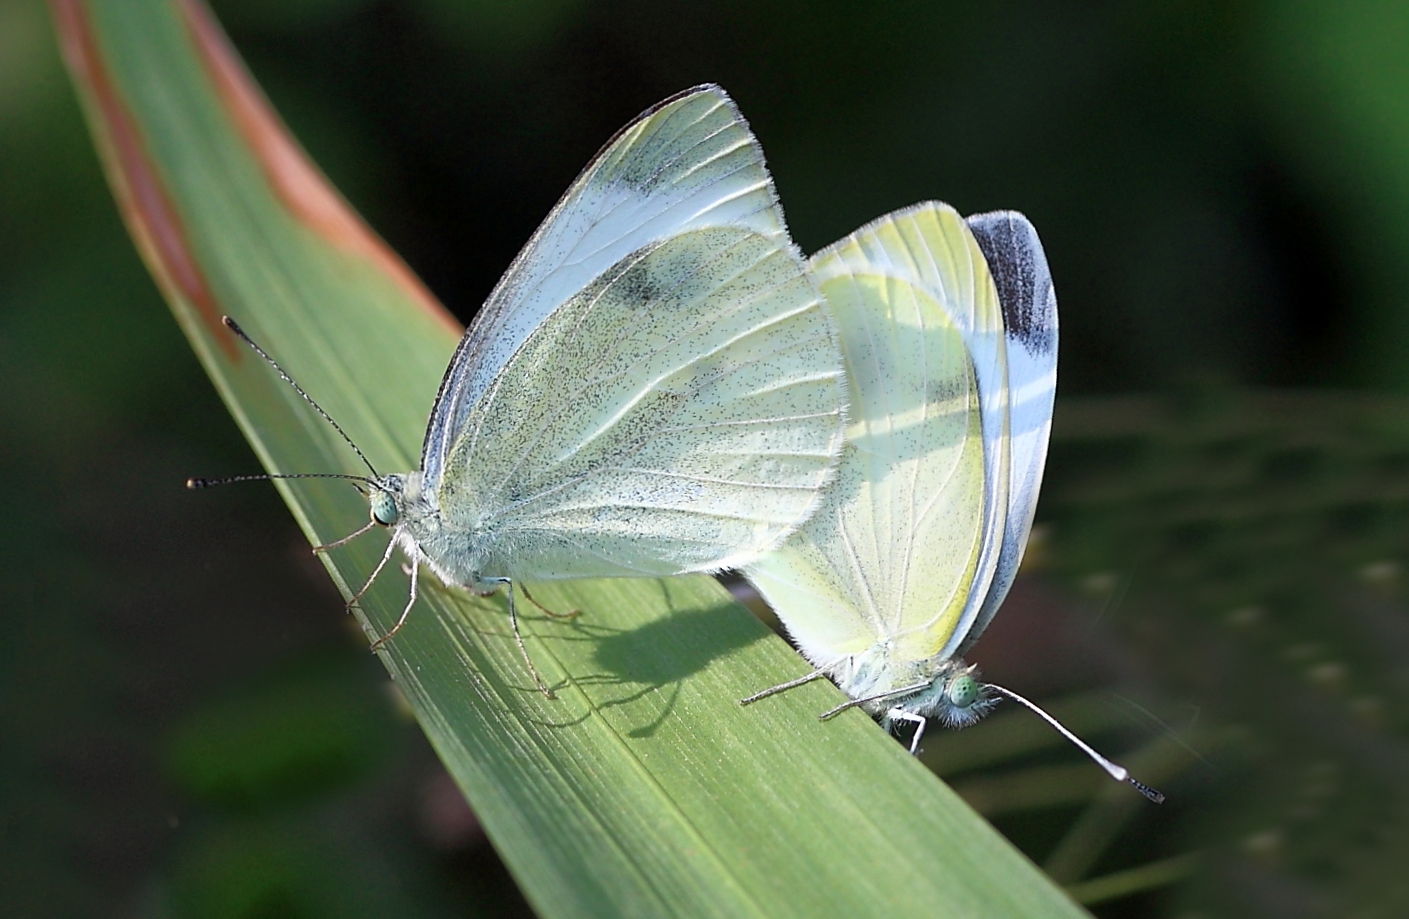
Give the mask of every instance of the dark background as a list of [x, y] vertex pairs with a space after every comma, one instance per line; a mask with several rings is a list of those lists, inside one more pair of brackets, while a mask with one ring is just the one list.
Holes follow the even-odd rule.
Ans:
[[[1019, 208], [1041, 231], [1062, 303], [1062, 366], [1044, 557], [992, 634], [990, 673], [1036, 694], [1111, 685], [1165, 702], [1159, 717], [1194, 711], [1230, 731], [1172, 786], [1184, 803], [1126, 825], [1128, 859], [1103, 862], [1108, 871], [1197, 850], [1209, 858], [1175, 885], [1104, 905], [1102, 915], [1334, 915], [1409, 901], [1394, 863], [1409, 845], [1409, 804], [1391, 779], [1405, 765], [1408, 624], [1398, 587], [1406, 451], [1396, 393], [1409, 387], [1409, 10], [1389, 0], [1342, 6], [1297, 0], [1222, 2], [600, 2], [582, 0], [225, 0], [214, 5], [252, 70], [315, 160], [453, 311], [467, 320], [537, 223], [600, 144], [645, 106], [696, 82], [719, 81], [738, 101], [766, 150], [795, 240], [809, 253], [885, 211], [934, 197], [968, 211]], [[384, 679], [272, 491], [257, 487], [191, 494], [179, 487], [188, 474], [256, 467], [133, 252], [107, 192], [38, 1], [0, 0], [0, 622], [0, 879], [9, 915], [516, 915], [523, 907], [413, 725], [390, 702]], [[1080, 809], [1055, 807], [998, 824], [1040, 861]], [[1252, 503], [1235, 526], [1217, 515], [1240, 498]], [[1135, 746], [1162, 730], [1148, 725], [1113, 740]], [[1083, 640], [1051, 644], [1062, 617]], [[1275, 411], [1252, 389], [1286, 389]]]

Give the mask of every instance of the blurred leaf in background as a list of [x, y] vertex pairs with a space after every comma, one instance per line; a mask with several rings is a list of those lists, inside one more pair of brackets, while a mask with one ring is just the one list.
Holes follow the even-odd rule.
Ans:
[[[532, 44], [485, 54], [498, 4], [460, 4], [463, 28], [448, 28], [426, 3], [347, 3], [339, 20], [297, 27], [252, 5], [228, 3], [233, 36], [275, 101], [333, 176], [454, 310], [470, 315], [534, 226], [604, 136], [650, 101], [703, 80], [719, 81], [741, 100], [766, 144], [794, 235], [811, 252], [880, 213], [925, 197], [942, 197], [963, 212], [1020, 206], [1043, 232], [1063, 294], [1065, 391], [1126, 391], [1202, 378], [1234, 383], [1406, 385], [1409, 330], [1395, 331], [1398, 252], [1391, 199], [1409, 165], [1398, 139], [1400, 74], [1393, 38], [1406, 16], [1394, 2], [1361, 3], [1354, 12], [1283, 2], [1054, 5], [897, 2], [860, 11], [844, 2], [542, 4]], [[360, 167], [341, 169], [329, 122], [337, 119], [379, 146], [381, 201], [363, 194]]]
[[[1043, 514], [1050, 531], [1050, 570], [1078, 595], [1085, 593], [1099, 622], [1123, 637], [1124, 666], [1138, 669], [1166, 700], [1181, 700], [1184, 713], [1165, 717], [1206, 755], [1167, 789], [1181, 816], [1162, 830], [1206, 851], [1206, 867], [1173, 900], [1196, 913], [1224, 915], [1397, 915], [1409, 910], [1409, 887], [1401, 873], [1409, 854], [1409, 664], [1409, 606], [1403, 571], [1409, 555], [1409, 400], [1297, 391], [1264, 392], [1190, 391], [1175, 397], [1069, 400], [1060, 411]], [[1048, 856], [1048, 870], [1073, 855], [1060, 849]]]
[[[1156, 717], [1205, 758], [1170, 782], [1165, 810], [1111, 815], [1096, 783], [1073, 794], [1069, 753], [1009, 715], [927, 744], [926, 758], [1054, 875], [1080, 878], [1162, 865], [1168, 874], [1153, 891], [1097, 905], [1098, 915], [1397, 915], [1405, 910], [1406, 639], [1403, 402], [1310, 392], [1241, 395], [1242, 385], [1409, 387], [1409, 73], [1409, 10], [1388, 0], [1341, 7], [1307, 2], [1039, 4], [886, 3], [482, 3], [234, 0], [214, 5], [259, 79], [317, 162], [446, 303], [466, 319], [600, 140], [647, 104], [703, 79], [725, 84], [763, 136], [795, 237], [810, 252], [888, 209], [933, 196], [966, 212], [1015, 206], [1041, 230], [1062, 299], [1063, 378], [1037, 564], [975, 653], [995, 681], [1046, 697], [1120, 684], [1125, 696], [1068, 695], [1067, 710], [1099, 740], [1146, 737], [1156, 769], [1178, 745]], [[414, 728], [392, 716], [383, 673], [348, 632], [338, 599], [271, 491], [186, 494], [178, 484], [192, 472], [257, 469], [131, 250], [101, 178], [38, 1], [0, 0], [0, 473], [9, 484], [0, 595], [7, 640], [0, 654], [0, 881], [15, 915], [147, 914], [222, 901], [234, 916], [269, 910], [337, 915], [351, 889], [373, 905], [395, 888], [401, 913], [510, 915], [523, 908]], [[269, 759], [202, 758], [244, 738], [269, 739]], [[1072, 394], [1174, 391], [1161, 399], [1072, 401]], [[329, 725], [322, 740], [296, 730], [299, 717]]]

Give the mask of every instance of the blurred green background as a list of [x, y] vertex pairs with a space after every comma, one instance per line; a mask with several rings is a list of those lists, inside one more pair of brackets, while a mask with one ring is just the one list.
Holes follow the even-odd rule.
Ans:
[[[887, 210], [935, 197], [966, 211], [1020, 208], [1041, 231], [1062, 302], [1061, 394], [1035, 564], [974, 656], [994, 679], [1032, 696], [1063, 699], [1111, 754], [1185, 743], [1184, 758], [1148, 761], [1170, 804], [1097, 818], [1098, 772], [1054, 772], [1048, 799], [1018, 803], [1002, 783], [1005, 770], [1067, 769], [1076, 755], [1057, 747], [997, 765], [972, 751], [1001, 747], [1012, 718], [927, 742], [926, 757], [1037, 861], [1063, 881], [1165, 863], [1171, 883], [1097, 905], [1099, 916], [1395, 916], [1409, 910], [1409, 619], [1400, 577], [1409, 544], [1409, 334], [1409, 7], [1391, 2], [945, 3], [394, 0], [225, 0], [213, 6], [263, 87], [317, 162], [453, 311], [467, 320], [523, 242], [600, 143], [646, 105], [693, 83], [719, 81], [738, 101], [765, 147], [795, 239], [809, 253]], [[39, 1], [0, 0], [0, 478], [7, 482], [0, 569], [0, 883], [9, 916], [521, 916], [526, 910], [455, 790], [409, 720], [271, 488], [185, 492], [183, 478], [257, 469], [135, 255], [98, 168]]]

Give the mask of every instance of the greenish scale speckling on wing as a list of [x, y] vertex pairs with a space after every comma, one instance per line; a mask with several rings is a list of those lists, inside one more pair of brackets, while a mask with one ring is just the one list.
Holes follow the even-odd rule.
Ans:
[[670, 575], [738, 568], [777, 546], [812, 514], [841, 454], [845, 394], [836, 333], [802, 257], [790, 240], [761, 149], [733, 102], [719, 87], [706, 85], [677, 94], [645, 112], [611, 139], [578, 177], [515, 259], [468, 329], [449, 364], [431, 412], [418, 471], [367, 478], [372, 522], [390, 528], [393, 537], [369, 584], [400, 545], [412, 565], [411, 599], [397, 624], [377, 644], [400, 628], [415, 601], [417, 569], [422, 562], [443, 582], [487, 594], [506, 584], [512, 618], [514, 583], [561, 578]]

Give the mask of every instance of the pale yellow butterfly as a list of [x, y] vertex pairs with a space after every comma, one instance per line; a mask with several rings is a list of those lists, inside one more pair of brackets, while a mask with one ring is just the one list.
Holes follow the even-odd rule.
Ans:
[[1100, 755], [1019, 694], [978, 680], [976, 669], [962, 659], [996, 612], [1013, 581], [1029, 534], [1046, 456], [1056, 378], [1057, 316], [1054, 290], [1038, 236], [1024, 216], [1008, 211], [963, 218], [945, 204], [925, 203], [880, 218], [814, 256], [810, 266], [840, 329], [851, 407], [842, 464], [820, 510], [780, 548], [746, 567], [745, 573], [775, 611], [816, 672], [744, 700], [750, 702], [825, 674], [854, 700], [829, 714], [857, 704], [890, 725], [913, 722], [912, 752], [917, 749], [928, 718], [956, 728], [975, 722], [1004, 696], [1034, 709], [1119, 779], [1157, 801], [1161, 796]]

